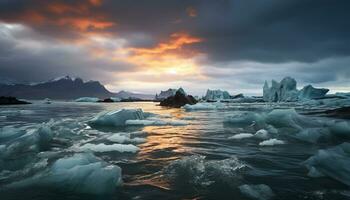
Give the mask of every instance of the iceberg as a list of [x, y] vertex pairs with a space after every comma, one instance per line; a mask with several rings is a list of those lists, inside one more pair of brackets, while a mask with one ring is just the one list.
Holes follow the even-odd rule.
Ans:
[[254, 185], [249, 185], [245, 184], [240, 186], [239, 187], [240, 192], [246, 196], [252, 199], [261, 200], [266, 200], [270, 199], [274, 197], [274, 194], [271, 188], [268, 186], [264, 184]]
[[329, 89], [323, 88], [317, 89], [319, 88], [315, 88], [311, 85], [307, 85], [299, 91], [299, 96], [298, 98], [302, 100], [303, 99], [317, 99], [322, 98], [328, 93]]
[[269, 146], [280, 145], [285, 144], [285, 142], [281, 140], [276, 139], [272, 138], [274, 139], [265, 140], [259, 143], [260, 146]]
[[305, 86], [301, 91], [297, 90], [297, 84], [296, 80], [290, 77], [285, 77], [279, 83], [274, 80], [272, 80], [271, 87], [269, 87], [269, 85], [266, 80], [263, 87], [263, 100], [266, 102], [293, 102], [301, 100], [314, 99], [316, 99], [323, 98], [329, 90], [324, 88], [319, 89], [315, 88], [310, 85]]
[[77, 99], [76, 98], [75, 102], [98, 102], [99, 100], [99, 98], [93, 97], [82, 97]]
[[45, 187], [77, 193], [81, 193], [99, 195], [114, 193], [115, 187], [122, 184], [121, 173], [121, 169], [117, 166], [111, 165], [91, 154], [86, 153], [84, 154], [74, 154], [73, 156], [61, 158], [54, 162], [51, 167], [29, 178], [9, 184], [5, 187], [12, 188], [37, 187]]
[[349, 169], [350, 163], [350, 143], [343, 143], [339, 145], [328, 149], [323, 150], [319, 150], [316, 154], [304, 162], [305, 166], [309, 169], [309, 176], [314, 177], [324, 176], [328, 176], [341, 182], [350, 187], [350, 167]]
[[182, 107], [183, 108], [187, 111], [202, 110], [212, 110], [222, 108], [224, 108], [224, 104], [219, 102], [214, 102], [216, 103], [198, 103], [193, 105], [187, 104]]
[[126, 133], [116, 133], [118, 134], [113, 134], [113, 135], [108, 137], [107, 140], [112, 141], [110, 142], [123, 143], [142, 143], [146, 141], [146, 139], [137, 137], [131, 138], [130, 134]]
[[231, 98], [230, 94], [226, 91], [218, 90], [212, 90], [208, 89], [206, 93], [206, 94], [203, 99], [207, 101], [215, 101], [229, 99]]
[[238, 140], [242, 139], [249, 138], [253, 137], [254, 135], [250, 133], [239, 133], [241, 134], [237, 134], [228, 138], [229, 139], [234, 139]]
[[100, 152], [104, 152], [117, 151], [122, 153], [126, 152], [135, 153], [140, 150], [139, 149], [139, 148], [134, 145], [130, 144], [114, 144], [110, 145], [102, 144], [94, 144], [88, 143], [81, 146], [76, 150], [81, 151], [87, 151]]
[[97, 116], [91, 120], [89, 122], [90, 125], [105, 126], [123, 126], [127, 125], [126, 122], [128, 120], [144, 120], [148, 115], [142, 111], [142, 109], [137, 108], [139, 109], [122, 109], [105, 113], [101, 114]]

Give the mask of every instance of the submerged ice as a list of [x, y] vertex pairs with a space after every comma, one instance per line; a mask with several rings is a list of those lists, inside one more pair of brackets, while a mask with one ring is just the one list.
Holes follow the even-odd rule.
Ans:
[[31, 187], [47, 187], [59, 190], [81, 193], [92, 194], [96, 194], [96, 195], [113, 193], [116, 186], [121, 185], [122, 182], [121, 177], [121, 170], [118, 166], [111, 165], [99, 159], [91, 154], [74, 154], [73, 156], [61, 158], [55, 161], [53, 164], [43, 171], [38, 173], [31, 177], [26, 179], [14, 182], [6, 186], [8, 188]]

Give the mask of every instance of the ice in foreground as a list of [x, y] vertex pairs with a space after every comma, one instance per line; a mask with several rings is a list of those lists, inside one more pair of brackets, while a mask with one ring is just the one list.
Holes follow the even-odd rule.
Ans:
[[142, 109], [137, 108], [139, 109], [122, 109], [105, 113], [99, 115], [89, 121], [89, 124], [93, 125], [104, 126], [125, 126], [127, 120], [144, 120], [148, 115], [149, 114], [143, 112]]
[[57, 160], [46, 170], [37, 174], [32, 177], [13, 183], [7, 186], [11, 188], [26, 187], [34, 186], [39, 187], [47, 187], [55, 189], [79, 193], [93, 194], [100, 195], [113, 193], [116, 186], [121, 185], [122, 181], [121, 176], [121, 170], [118, 166], [110, 165], [91, 154], [75, 154], [70, 157], [65, 157]]
[[349, 186], [350, 186], [350, 143], [344, 143], [334, 147], [323, 150], [319, 150], [316, 154], [308, 159], [304, 163], [309, 170], [309, 176], [314, 177], [324, 176], [325, 175], [335, 179]]
[[241, 193], [248, 197], [252, 199], [261, 200], [266, 200], [271, 199], [274, 195], [274, 194], [270, 187], [264, 184], [254, 185], [248, 185], [247, 184], [239, 186]]

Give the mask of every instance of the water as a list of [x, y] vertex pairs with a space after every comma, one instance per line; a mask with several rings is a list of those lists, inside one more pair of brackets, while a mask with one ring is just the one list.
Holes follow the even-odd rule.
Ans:
[[[251, 185], [264, 184], [270, 187], [274, 194], [274, 199], [349, 199], [349, 188], [342, 182], [327, 176], [314, 178], [307, 175], [309, 171], [302, 162], [316, 154], [319, 149], [326, 149], [348, 141], [347, 137], [318, 142], [311, 143], [289, 136], [289, 129], [279, 128], [278, 140], [282, 140], [287, 144], [271, 146], [260, 146], [261, 139], [254, 137], [236, 140], [229, 138], [236, 134], [243, 133], [255, 133], [251, 126], [239, 126], [224, 122], [227, 117], [242, 111], [252, 111], [256, 113], [263, 113], [271, 111], [273, 107], [285, 108], [296, 107], [298, 112], [303, 113], [308, 112], [306, 108], [296, 105], [234, 104], [225, 105], [225, 109], [203, 110], [188, 112], [183, 109], [167, 109], [150, 102], [134, 103], [117, 103], [109, 104], [62, 102], [54, 102], [48, 105], [39, 101], [29, 105], [0, 107], [0, 127], [9, 126], [14, 128], [31, 129], [39, 124], [48, 122], [55, 123], [54, 130], [67, 133], [63, 134], [64, 140], [59, 138], [43, 150], [22, 149], [16, 154], [7, 157], [1, 161], [0, 184], [0, 195], [2, 200], [13, 199], [243, 199], [251, 199], [239, 190], [239, 186], [246, 184]], [[87, 143], [100, 144], [113, 144], [107, 137], [115, 133], [124, 132], [130, 132], [143, 131], [138, 137], [145, 138], [145, 143], [133, 144], [139, 147], [139, 151], [135, 153], [121, 153], [117, 151], [99, 152], [94, 152], [94, 155], [111, 164], [121, 167], [123, 184], [115, 188], [111, 194], [99, 195], [83, 194], [64, 190], [58, 187], [30, 185], [25, 187], [6, 187], [11, 183], [23, 180], [48, 169], [55, 160], [78, 153], [76, 149], [80, 146]], [[146, 112], [157, 114], [158, 118], [164, 120], [182, 120], [188, 125], [176, 126], [129, 126], [120, 128], [102, 127], [89, 127], [86, 122], [101, 112], [116, 110], [121, 108], [141, 108]], [[48, 164], [42, 168], [28, 172], [22, 171], [35, 165], [41, 158], [51, 154], [56, 156], [49, 156]], [[302, 120], [341, 121], [327, 118], [320, 118], [316, 116], [307, 116]], [[8, 144], [8, 140], [0, 140], [4, 144]]]

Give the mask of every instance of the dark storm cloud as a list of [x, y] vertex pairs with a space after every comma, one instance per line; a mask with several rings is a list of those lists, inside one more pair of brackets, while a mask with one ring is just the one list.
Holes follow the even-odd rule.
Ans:
[[[312, 62], [326, 58], [337, 56], [346, 56], [350, 54], [349, 24], [350, 12], [350, 2], [346, 0], [331, 1], [323, 0], [315, 1], [309, 0], [301, 1], [287, 0], [283, 1], [271, 0], [260, 1], [220, 0], [215, 1], [205, 0], [178, 0], [174, 1], [154, 0], [140, 0], [136, 2], [127, 0], [104, 0], [99, 7], [82, 0], [74, 1], [61, 1], [55, 0], [50, 2], [37, 0], [9, 0], [0, 2], [0, 17], [5, 20], [15, 20], [27, 21], [24, 17], [28, 17], [27, 22], [41, 31], [56, 36], [61, 34], [67, 37], [76, 34], [71, 29], [72, 24], [62, 24], [50, 23], [36, 24], [35, 14], [52, 21], [57, 21], [62, 18], [62, 12], [65, 18], [83, 17], [94, 20], [113, 22], [115, 26], [105, 27], [106, 31], [112, 32], [130, 38], [130, 45], [145, 46], [150, 46], [160, 40], [167, 38], [171, 33], [179, 31], [186, 31], [198, 37], [203, 37], [204, 41], [194, 47], [208, 54], [211, 61], [252, 60], [264, 62], [280, 62], [293, 61]], [[52, 11], [47, 7], [54, 4], [67, 6], [61, 13]], [[196, 11], [196, 17], [189, 16], [187, 12], [188, 7]]]
[[[124, 63], [112, 64], [106, 61], [88, 58], [83, 50], [74, 51], [74, 42], [89, 35], [107, 34], [112, 38], [122, 38], [126, 41], [123, 47], [145, 48], [157, 46], [158, 42], [168, 41], [170, 35], [177, 32], [185, 32], [192, 36], [201, 38], [202, 42], [186, 45], [196, 51], [204, 53], [207, 57], [201, 64], [218, 68], [238, 69], [233, 73], [218, 73], [214, 70], [207, 69], [206, 75], [214, 80], [226, 80], [233, 79], [256, 86], [261, 84], [265, 79], [279, 79], [285, 76], [294, 76], [302, 82], [315, 84], [346, 79], [350, 74], [349, 60], [350, 54], [350, 1], [344, 0], [331, 1], [325, 0], [305, 0], [301, 1], [289, 0], [173, 0], [106, 0], [102, 1], [90, 0], [54, 0], [50, 1], [38, 0], [0, 0], [0, 22], [23, 24], [34, 31], [18, 31], [12, 33], [12, 41], [6, 37], [0, 38], [0, 65], [1, 75], [23, 79], [20, 74], [28, 74], [32, 73], [35, 80], [39, 79], [38, 71], [50, 77], [66, 72], [88, 77], [97, 74], [105, 78], [109, 73], [127, 70], [135, 70], [134, 66], [129, 66]], [[25, 38], [45, 43], [47, 51], [41, 51], [34, 55], [30, 50], [18, 48], [18, 38]], [[60, 44], [61, 40], [69, 43], [65, 46], [50, 49], [50, 45]], [[245, 62], [257, 63], [246, 67]], [[113, 46], [106, 49], [112, 52]]]

